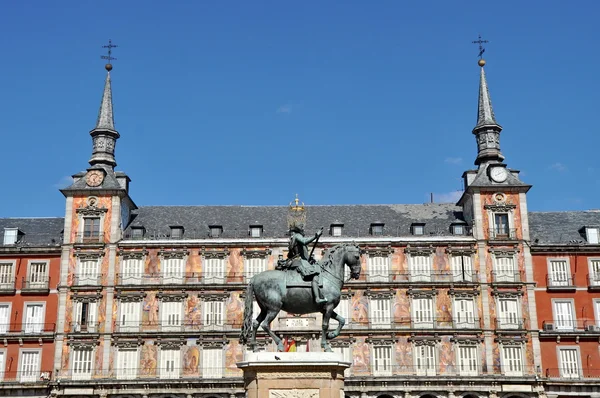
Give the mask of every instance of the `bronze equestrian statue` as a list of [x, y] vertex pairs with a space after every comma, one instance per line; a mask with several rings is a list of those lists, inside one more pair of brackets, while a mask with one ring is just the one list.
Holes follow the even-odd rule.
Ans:
[[322, 234], [322, 228], [311, 238], [305, 238], [304, 229], [300, 226], [292, 226], [290, 229], [290, 239], [288, 247], [288, 260], [281, 264], [278, 264], [281, 269], [296, 269], [302, 276], [306, 280], [311, 281], [311, 286], [314, 298], [316, 304], [324, 304], [328, 300], [324, 298], [320, 289], [320, 267], [308, 251], [308, 244], [318, 239]]

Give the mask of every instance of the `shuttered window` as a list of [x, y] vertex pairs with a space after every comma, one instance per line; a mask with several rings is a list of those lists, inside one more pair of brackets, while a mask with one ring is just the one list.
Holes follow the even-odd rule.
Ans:
[[0, 290], [9, 290], [14, 288], [13, 266], [12, 262], [8, 263], [4, 262], [5, 263], [0, 263]]
[[80, 259], [78, 264], [77, 285], [98, 285], [98, 278], [99, 274], [98, 269], [98, 259]]
[[24, 329], [25, 333], [41, 333], [43, 329], [44, 316], [43, 305], [41, 304], [25, 304], [25, 322]]
[[373, 373], [376, 376], [392, 376], [392, 369], [391, 356], [392, 348], [389, 346], [374, 346], [373, 349], [373, 356], [374, 360]]
[[122, 265], [121, 283], [130, 285], [132, 284], [136, 285], [140, 283], [142, 278], [144, 261], [142, 258], [128, 258], [123, 260]]
[[87, 380], [91, 379], [93, 350], [89, 349], [74, 349], [72, 352], [73, 356], [72, 365], [72, 378], [78, 380]]
[[219, 378], [223, 377], [223, 350], [220, 348], [203, 348], [202, 353], [202, 374], [203, 378]]
[[117, 355], [117, 367], [116, 371], [118, 379], [132, 379], [136, 378], [139, 359], [137, 349], [119, 349]]
[[244, 260], [245, 274], [247, 279], [251, 278], [257, 274], [266, 270], [267, 262], [267, 258], [247, 258]]
[[555, 325], [556, 329], [561, 330], [573, 330], [575, 326], [575, 317], [573, 307], [573, 302], [571, 301], [553, 300], [554, 307], [555, 319]]
[[454, 281], [474, 281], [473, 274], [472, 264], [472, 260], [470, 256], [462, 255], [455, 255], [451, 257], [451, 264], [452, 276]]
[[203, 323], [206, 328], [222, 328], [224, 321], [224, 301], [203, 301]]
[[519, 328], [521, 322], [520, 321], [518, 313], [518, 298], [502, 298], [498, 300], [499, 309], [498, 314], [498, 327], [502, 329], [515, 329]]
[[368, 257], [368, 280], [372, 282], [384, 282], [389, 280], [390, 273], [389, 264], [389, 258], [382, 256], [375, 256], [371, 257]]
[[427, 297], [423, 297], [421, 298], [413, 298], [412, 303], [412, 311], [413, 323], [415, 328], [432, 328], [434, 320], [433, 309], [433, 298]]
[[431, 281], [432, 276], [431, 273], [431, 257], [427, 256], [415, 255], [416, 256], [411, 256], [409, 261], [410, 265], [410, 269], [409, 269], [411, 281], [420, 282], [418, 281], [425, 282]]
[[42, 287], [47, 287], [47, 262], [32, 262], [29, 266], [29, 286], [27, 286], [31, 288]]
[[141, 302], [121, 302], [120, 309], [120, 326], [119, 331], [124, 332], [137, 332], [139, 329], [141, 313]]
[[436, 371], [437, 367], [435, 347], [434, 345], [414, 345], [414, 351], [415, 369], [417, 375], [436, 375]]
[[225, 259], [221, 258], [206, 258], [204, 261], [204, 283], [223, 283], [225, 279]]
[[181, 329], [182, 306], [182, 302], [176, 301], [163, 301], [161, 304], [161, 331], [177, 331]]
[[9, 331], [10, 315], [10, 306], [7, 304], [3, 304], [1, 305], [0, 306], [0, 334], [4, 334], [8, 332]]
[[0, 351], [0, 381], [3, 381], [4, 377], [4, 373], [6, 364], [6, 356], [5, 351]]
[[77, 332], [96, 332], [97, 314], [97, 302], [76, 302], [74, 308], [74, 321], [73, 330]]
[[570, 286], [571, 282], [570, 280], [571, 278], [569, 270], [569, 263], [565, 260], [549, 260], [549, 280], [550, 286]]
[[185, 260], [181, 258], [163, 258], [162, 262], [163, 280], [164, 283], [182, 283], [184, 274], [185, 264]]
[[40, 371], [39, 367], [40, 363], [40, 351], [24, 351], [21, 353], [20, 364], [20, 382], [33, 382], [37, 381], [40, 376]]
[[478, 374], [477, 346], [458, 346], [458, 360], [459, 374], [462, 376], [474, 376]]
[[180, 374], [180, 349], [166, 349], [161, 351], [160, 374], [160, 378], [166, 379], [170, 379], [179, 378]]
[[369, 304], [370, 320], [370, 324], [374, 327], [384, 327], [390, 325], [391, 321], [390, 298], [371, 298]]
[[559, 348], [559, 352], [560, 376], [564, 378], [580, 378], [579, 356], [577, 348]]
[[514, 257], [510, 256], [511, 257], [495, 257], [495, 265], [494, 263], [495, 271], [495, 282], [515, 282], [516, 280], [515, 270], [514, 263]]
[[460, 298], [454, 300], [454, 322], [456, 328], [472, 328], [475, 326], [474, 305], [474, 300], [471, 298]]
[[595, 260], [590, 260], [590, 284], [594, 286], [600, 285], [600, 260], [598, 259], [593, 259]]
[[503, 371], [506, 376], [522, 376], [523, 372], [522, 353], [522, 347], [518, 346], [502, 346]]

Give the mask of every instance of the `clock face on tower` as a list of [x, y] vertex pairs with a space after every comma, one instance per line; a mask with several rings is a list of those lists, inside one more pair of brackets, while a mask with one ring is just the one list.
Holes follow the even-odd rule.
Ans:
[[492, 180], [498, 183], [501, 183], [505, 181], [508, 177], [508, 171], [503, 167], [495, 167], [490, 170], [490, 176]]
[[86, 182], [88, 186], [92, 187], [96, 187], [101, 185], [103, 181], [104, 177], [104, 173], [100, 170], [92, 170], [87, 173], [86, 178]]

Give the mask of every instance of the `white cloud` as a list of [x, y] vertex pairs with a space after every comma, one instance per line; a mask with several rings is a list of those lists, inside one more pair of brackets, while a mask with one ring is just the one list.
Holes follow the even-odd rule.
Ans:
[[444, 161], [449, 164], [461, 164], [463, 160], [461, 157], [447, 157]]
[[292, 111], [292, 106], [289, 104], [284, 104], [286, 105], [282, 105], [277, 109], [276, 113], [290, 114]]
[[463, 191], [459, 190], [455, 191], [453, 191], [445, 193], [434, 193], [433, 195], [433, 199], [434, 203], [455, 203], [459, 200], [463, 193]]
[[63, 176], [59, 181], [54, 184], [53, 185], [54, 188], [60, 189], [65, 188], [69, 186], [73, 183], [73, 178], [70, 176]]
[[553, 169], [560, 172], [563, 172], [567, 170], [567, 167], [563, 164], [559, 162], [556, 162], [550, 166], [550, 169]]

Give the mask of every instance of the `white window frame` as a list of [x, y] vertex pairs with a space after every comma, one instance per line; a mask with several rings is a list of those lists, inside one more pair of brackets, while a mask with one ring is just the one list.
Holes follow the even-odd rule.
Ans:
[[596, 328], [600, 329], [600, 299], [595, 299], [593, 300], [594, 310], [595, 322]]
[[[89, 285], [94, 286], [99, 284], [100, 268], [100, 263], [101, 257], [96, 257], [90, 258], [87, 257], [83, 258], [77, 258], [77, 285]], [[83, 263], [90, 263], [85, 270], [82, 266]]]
[[4, 380], [5, 369], [6, 367], [6, 362], [7, 350], [5, 349], [0, 349], [0, 382]]
[[87, 318], [84, 323], [81, 319], [81, 314], [84, 302], [82, 301], [75, 301], [73, 307], [73, 331], [78, 332], [86, 331], [92, 333], [97, 332], [96, 328], [97, 318], [98, 306], [96, 301], [88, 301]]
[[0, 261], [0, 271], [10, 270], [10, 273], [6, 272], [0, 272], [0, 290], [11, 290], [15, 289], [15, 268], [16, 260], [4, 261]]
[[[160, 368], [159, 375], [160, 379], [178, 379], [181, 374], [181, 348], [161, 348], [160, 353]], [[173, 364], [168, 363], [173, 361]]]
[[589, 257], [588, 260], [589, 276], [589, 280], [590, 286], [600, 286], [600, 258], [596, 257]]
[[388, 282], [390, 279], [390, 256], [368, 256], [367, 261], [367, 278], [369, 282]]
[[183, 312], [183, 301], [167, 301], [161, 300], [159, 309], [161, 326], [160, 331], [178, 331], [182, 330]]
[[[138, 332], [140, 329], [140, 325], [142, 317], [142, 301], [119, 301], [119, 332]], [[124, 317], [129, 318], [127, 315], [131, 315], [131, 319], [124, 319]], [[124, 311], [126, 309], [129, 311]], [[131, 307], [133, 308], [126, 308]]]
[[161, 270], [162, 280], [164, 284], [182, 284], [183, 282], [186, 266], [187, 256], [182, 257], [184, 258], [174, 257], [167, 257], [161, 256]]
[[[524, 372], [524, 359], [523, 361], [524, 353], [524, 347], [521, 345], [507, 345], [501, 345], [501, 359], [502, 373], [506, 376], [523, 376]], [[514, 358], [507, 358], [506, 353], [509, 352], [512, 354], [519, 354]]]
[[[139, 348], [133, 348], [119, 347], [117, 351], [116, 369], [116, 373], [117, 379], [125, 380], [129, 380], [137, 378], [139, 367]], [[134, 365], [133, 369], [123, 366], [125, 361], [125, 366], [128, 362], [132, 362]], [[122, 356], [123, 353], [128, 353], [129, 358]], [[134, 353], [133, 355], [130, 353]]]
[[211, 284], [221, 284], [225, 283], [225, 279], [227, 264], [226, 257], [203, 257], [203, 282]]
[[373, 358], [372, 365], [373, 363], [372, 370], [374, 376], [391, 376], [393, 367], [393, 346], [384, 344], [375, 344], [372, 348], [372, 356]]
[[[564, 346], [557, 346], [556, 350], [559, 366], [559, 373], [561, 378], [578, 379], [582, 377], [582, 368], [580, 350], [579, 346], [569, 345]], [[563, 364], [563, 351], [574, 351], [574, 357], [571, 363]]]
[[6, 245], [13, 245], [17, 243], [18, 242], [19, 230], [18, 228], [4, 228], [3, 240], [3, 244]]
[[[40, 377], [41, 373], [41, 365], [42, 349], [19, 349], [19, 362], [18, 366], [20, 377], [19, 375], [19, 379], [21, 383], [29, 383], [38, 381]], [[37, 363], [27, 364], [24, 361], [24, 356], [29, 353], [35, 353], [37, 356]], [[32, 368], [25, 369], [26, 366]]]
[[[46, 302], [23, 302], [23, 312], [22, 319], [23, 331], [28, 334], [41, 334], [44, 330], [44, 326], [46, 310]], [[42, 308], [39, 315], [34, 314], [34, 318], [38, 319], [30, 319], [29, 314], [29, 308], [34, 306]]]
[[[479, 373], [479, 350], [477, 345], [473, 344], [460, 344], [456, 346], [456, 360], [459, 376], [477, 376]], [[463, 354], [468, 352], [475, 355], [468, 355], [468, 358], [463, 357]]]
[[343, 232], [343, 226], [341, 225], [332, 225], [331, 228], [331, 236], [336, 237], [341, 237]]
[[222, 347], [203, 347], [201, 355], [202, 359], [201, 367], [202, 373], [202, 378], [206, 379], [209, 378], [222, 378], [224, 375], [224, 351]]
[[547, 259], [548, 284], [550, 287], [555, 286], [571, 286], [573, 282], [571, 279], [572, 278], [570, 262], [568, 257], [552, 257]]
[[476, 323], [476, 305], [474, 297], [455, 297], [453, 300], [453, 308], [454, 324], [455, 328], [460, 329], [471, 329], [475, 327]]
[[506, 209], [501, 211], [496, 211], [488, 210], [488, 220], [490, 220], [490, 227], [492, 231], [493, 235], [492, 239], [497, 239], [498, 236], [503, 236], [502, 234], [498, 234], [497, 229], [495, 214], [507, 214], [508, 222], [508, 229], [507, 233], [508, 237], [513, 239], [517, 237], [511, 235], [514, 231], [514, 209], [510, 208]]
[[249, 229], [249, 236], [252, 238], [261, 238], [263, 235], [263, 226], [257, 225], [253, 226], [250, 226]]
[[[94, 349], [90, 347], [81, 347], [83, 348], [71, 349], [71, 376], [73, 380], [90, 380], [92, 376], [93, 367], [94, 359]], [[80, 358], [85, 355], [85, 352], [90, 358]]]
[[202, 303], [202, 317], [203, 327], [209, 330], [222, 330], [224, 327], [226, 314], [225, 313], [225, 302], [222, 300], [204, 300]]
[[0, 302], [0, 307], [5, 307], [7, 308], [6, 313], [6, 318], [4, 322], [1, 317], [0, 319], [0, 335], [6, 334], [10, 332], [10, 328], [12, 311], [12, 303], [10, 302], [2, 302], [1, 304]]
[[[519, 297], [515, 297], [511, 296], [507, 297], [501, 296], [497, 298], [496, 304], [497, 306], [497, 311], [498, 329], [517, 329], [521, 326], [523, 318], [522, 319], [521, 302]], [[506, 312], [507, 308], [502, 307], [509, 307], [511, 306], [515, 306], [515, 312]], [[502, 302], [512, 303], [514, 304], [503, 306]]]
[[[48, 288], [50, 261], [48, 260], [29, 260], [27, 266], [27, 281], [29, 285], [29, 288]], [[44, 271], [42, 275], [38, 275], [37, 273], [34, 273], [36, 266], [41, 265], [42, 263], [44, 267]]]
[[391, 326], [391, 314], [392, 316], [391, 307], [391, 297], [369, 297], [369, 322], [371, 327], [376, 328], [385, 328]]
[[[436, 320], [436, 302], [434, 296], [421, 296], [417, 297], [411, 297], [411, 317], [412, 327], [416, 329], [424, 329], [433, 328]], [[429, 308], [425, 308], [428, 306], [421, 304], [427, 301], [429, 302]], [[425, 314], [425, 310], [429, 310], [429, 315]], [[419, 313], [423, 311], [423, 314]]]
[[244, 256], [243, 264], [244, 266], [244, 274], [248, 282], [252, 277], [261, 272], [267, 270], [268, 264], [268, 257], [250, 257]]
[[[574, 331], [577, 326], [577, 322], [575, 306], [574, 299], [570, 298], [562, 298], [558, 299], [551, 299], [552, 305], [553, 316], [553, 320], [554, 326], [556, 330], [569, 331]], [[559, 312], [559, 306], [563, 306]], [[562, 312], [566, 309], [566, 313]]]
[[450, 257], [452, 277], [453, 281], [457, 282], [461, 281], [472, 282], [474, 281], [473, 263], [471, 255], [461, 254], [454, 254]]
[[600, 240], [600, 231], [598, 227], [586, 227], [586, 239], [589, 244], [598, 244], [600, 243], [599, 238]]
[[[518, 264], [514, 254], [508, 255], [499, 255], [493, 254], [493, 269], [495, 274], [495, 278], [494, 282], [517, 282], [517, 270]], [[503, 261], [499, 259], [510, 259], [510, 267], [508, 266], [509, 264], [501, 264]]]
[[139, 285], [142, 281], [142, 277], [144, 273], [144, 268], [146, 257], [144, 256], [142, 257], [132, 257], [122, 258], [121, 263], [121, 268], [120, 283], [124, 285]]
[[[432, 281], [432, 272], [433, 268], [432, 263], [432, 255], [430, 254], [422, 255], [424, 254], [411, 254], [408, 259], [409, 263], [409, 278], [411, 282], [428, 282]], [[417, 261], [417, 258], [423, 259], [423, 261]]]
[[[433, 343], [434, 344], [413, 344], [413, 355], [415, 374], [419, 376], [433, 376], [437, 375], [438, 363], [438, 349], [437, 344]], [[427, 351], [425, 356], [422, 355], [424, 350]]]
[[[79, 219], [80, 223], [79, 224], [79, 242], [93, 242], [97, 243], [102, 242], [104, 233], [103, 229], [104, 223], [104, 214], [96, 215], [90, 215], [80, 214]], [[98, 237], [85, 237], [85, 219], [99, 219], [99, 224]]]

